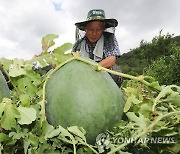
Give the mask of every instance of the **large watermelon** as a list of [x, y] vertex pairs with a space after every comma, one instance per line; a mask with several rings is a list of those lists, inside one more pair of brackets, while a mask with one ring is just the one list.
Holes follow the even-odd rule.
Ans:
[[1, 103], [3, 98], [5, 97], [9, 98], [10, 96], [10, 91], [8, 87], [5, 79], [0, 69], [0, 103]]
[[46, 113], [47, 119], [49, 123], [55, 126], [60, 125], [64, 127], [74, 126], [83, 127], [86, 131], [86, 135], [88, 143], [94, 143], [97, 135], [107, 130], [111, 130], [117, 123], [121, 119], [123, 112], [124, 101], [122, 92], [121, 91], [113, 80], [108, 73], [104, 72], [100, 72], [96, 71], [93, 67], [83, 62], [74, 60], [60, 68], [52, 77], [48, 80], [46, 88], [46, 98], [47, 102], [46, 109]]

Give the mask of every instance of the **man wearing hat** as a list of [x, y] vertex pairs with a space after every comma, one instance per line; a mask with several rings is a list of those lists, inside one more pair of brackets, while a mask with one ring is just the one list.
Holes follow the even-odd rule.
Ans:
[[[90, 10], [88, 13], [86, 21], [75, 23], [76, 27], [76, 36], [80, 36], [79, 31], [79, 30], [84, 31], [85, 31], [85, 36], [81, 38], [77, 38], [76, 37], [77, 41], [74, 46], [72, 52], [80, 51], [80, 56], [85, 57], [87, 57], [97, 62], [102, 66], [106, 68], [121, 72], [121, 71], [115, 63], [116, 62], [116, 58], [120, 56], [120, 52], [117, 40], [116, 39], [114, 33], [107, 32], [106, 29], [109, 28], [113, 28], [115, 31], [115, 27], [119, 24], [118, 23], [116, 19], [106, 19], [104, 10], [98, 9], [94, 10]], [[119, 87], [122, 81], [121, 78], [116, 76], [112, 75], [112, 77], [118, 85]]]

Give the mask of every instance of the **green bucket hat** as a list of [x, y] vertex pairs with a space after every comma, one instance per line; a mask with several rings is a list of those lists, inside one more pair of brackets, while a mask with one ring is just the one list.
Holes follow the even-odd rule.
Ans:
[[84, 31], [85, 29], [85, 27], [88, 22], [95, 21], [101, 21], [105, 23], [105, 28], [116, 27], [118, 25], [118, 21], [115, 19], [107, 19], [105, 18], [105, 14], [104, 10], [98, 9], [92, 9], [94, 10], [90, 10], [88, 13], [86, 21], [80, 22], [75, 23], [75, 24], [80, 30]]

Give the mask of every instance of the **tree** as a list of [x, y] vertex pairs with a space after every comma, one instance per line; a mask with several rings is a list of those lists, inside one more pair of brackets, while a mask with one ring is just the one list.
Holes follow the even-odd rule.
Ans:
[[163, 56], [156, 60], [148, 67], [143, 70], [145, 70], [145, 74], [148, 75], [152, 76], [157, 80], [158, 80], [160, 84], [163, 84], [168, 85], [173, 84], [180, 85], [180, 47], [174, 44], [169, 51], [173, 53], [169, 56]]
[[160, 57], [164, 56], [168, 56], [172, 54], [170, 49], [172, 45], [176, 43], [174, 39], [173, 40], [173, 35], [168, 34], [164, 35], [160, 34], [162, 33], [160, 32], [159, 36], [154, 37], [151, 42], [147, 42], [143, 40], [140, 42], [140, 46], [139, 48], [135, 50], [135, 53], [139, 55], [142, 58], [147, 59], [150, 64], [155, 60], [159, 58]]

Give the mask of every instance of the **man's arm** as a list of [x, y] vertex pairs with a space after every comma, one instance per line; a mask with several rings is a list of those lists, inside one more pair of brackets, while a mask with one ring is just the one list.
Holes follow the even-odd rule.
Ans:
[[115, 65], [116, 59], [116, 57], [114, 56], [110, 56], [106, 58], [99, 62], [99, 63], [102, 67], [109, 68]]

